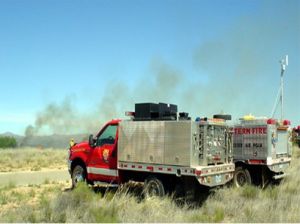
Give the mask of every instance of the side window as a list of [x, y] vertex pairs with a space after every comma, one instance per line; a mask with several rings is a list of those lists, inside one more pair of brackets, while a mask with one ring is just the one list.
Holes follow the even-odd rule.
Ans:
[[97, 139], [96, 147], [97, 146], [101, 146], [105, 144], [114, 144], [116, 135], [117, 127], [117, 125], [109, 125], [111, 126], [107, 126], [106, 128], [102, 133]]

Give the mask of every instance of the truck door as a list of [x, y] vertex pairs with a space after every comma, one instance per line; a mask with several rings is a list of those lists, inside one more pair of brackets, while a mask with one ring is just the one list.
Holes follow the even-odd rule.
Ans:
[[289, 151], [289, 134], [287, 130], [288, 129], [277, 129], [277, 140], [275, 145], [276, 155], [288, 155]]
[[117, 151], [116, 153], [117, 148], [118, 126], [114, 124], [115, 125], [107, 125], [96, 137], [96, 145], [92, 151], [92, 155], [89, 162], [87, 169], [88, 179], [95, 181], [97, 181], [113, 183], [118, 181], [117, 160]]

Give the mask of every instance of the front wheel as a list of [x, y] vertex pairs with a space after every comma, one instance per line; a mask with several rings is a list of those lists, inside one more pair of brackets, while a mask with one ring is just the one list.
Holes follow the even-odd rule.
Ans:
[[86, 180], [86, 172], [83, 166], [81, 165], [76, 165], [72, 172], [72, 188], [75, 188], [77, 186], [78, 182], [85, 182]]
[[144, 184], [144, 193], [146, 197], [150, 197], [155, 196], [161, 197], [165, 196], [165, 189], [162, 181], [155, 177], [151, 177], [147, 178]]
[[250, 185], [252, 182], [250, 172], [249, 173], [248, 169], [241, 167], [237, 167], [235, 171], [233, 181], [235, 186], [237, 187], [241, 187], [247, 184]]

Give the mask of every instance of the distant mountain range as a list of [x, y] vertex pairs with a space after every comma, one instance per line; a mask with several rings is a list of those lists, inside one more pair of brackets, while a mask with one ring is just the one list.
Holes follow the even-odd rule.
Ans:
[[80, 142], [84, 140], [88, 140], [88, 134], [63, 135], [54, 134], [52, 135], [38, 136], [24, 137], [26, 136], [17, 135], [13, 133], [9, 132], [5, 132], [5, 133], [0, 134], [0, 136], [6, 136], [13, 137], [17, 140], [18, 146], [39, 147], [46, 148], [66, 148], [69, 146], [69, 142], [72, 137], [76, 142]]

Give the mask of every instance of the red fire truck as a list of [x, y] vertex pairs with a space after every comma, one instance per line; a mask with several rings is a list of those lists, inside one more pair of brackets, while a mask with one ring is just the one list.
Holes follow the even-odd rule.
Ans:
[[90, 135], [89, 141], [78, 143], [71, 146], [69, 152], [69, 171], [71, 175], [73, 187], [81, 180], [94, 185], [116, 186], [131, 181], [144, 182], [144, 192], [148, 195], [163, 196], [179, 187], [185, 191], [193, 190], [201, 185], [211, 187], [222, 185], [233, 179], [234, 165], [232, 158], [232, 135], [229, 127], [223, 119], [215, 119], [199, 118], [194, 121], [185, 112], [177, 114], [177, 105], [158, 103], [143, 103], [135, 105], [135, 112], [127, 113], [132, 118], [127, 120], [111, 120], [94, 136]]

